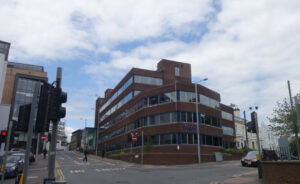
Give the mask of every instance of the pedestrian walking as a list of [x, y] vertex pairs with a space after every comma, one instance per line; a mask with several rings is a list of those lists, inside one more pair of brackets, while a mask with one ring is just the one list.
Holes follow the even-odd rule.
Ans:
[[103, 148], [102, 150], [102, 159], [104, 159], [105, 154], [105, 150]]
[[85, 157], [83, 157], [85, 158], [82, 160], [87, 162], [87, 149], [85, 149], [84, 154]]
[[45, 147], [43, 151], [44, 159], [46, 159], [47, 149]]

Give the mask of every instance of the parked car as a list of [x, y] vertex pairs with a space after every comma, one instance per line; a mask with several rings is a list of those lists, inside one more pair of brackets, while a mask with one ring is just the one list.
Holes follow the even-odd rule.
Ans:
[[16, 152], [25, 152], [25, 149], [21, 148], [13, 148], [9, 151]]
[[[5, 177], [14, 177], [18, 175], [18, 173], [19, 173], [23, 172], [24, 162], [22, 161], [22, 157], [17, 155], [8, 155], [7, 157], [5, 169]], [[1, 164], [2, 166], [3, 159], [3, 155], [0, 160], [1, 160]], [[0, 172], [0, 175], [4, 174]]]
[[242, 166], [257, 166], [257, 159], [256, 155], [259, 154], [258, 151], [251, 151], [249, 152], [248, 152], [246, 156], [241, 159], [241, 162]]
[[[12, 148], [10, 152], [8, 153], [10, 154], [19, 153], [23, 153], [25, 156], [25, 152], [26, 152], [24, 149], [20, 148]], [[30, 162], [34, 162], [35, 160], [35, 154], [34, 154], [31, 152], [29, 152], [29, 160]]]

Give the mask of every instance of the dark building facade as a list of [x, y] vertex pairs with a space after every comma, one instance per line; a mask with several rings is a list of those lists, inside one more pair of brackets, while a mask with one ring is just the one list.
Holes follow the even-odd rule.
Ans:
[[[132, 144], [133, 149], [133, 153], [140, 155], [135, 161], [141, 158], [141, 146], [144, 145], [144, 151], [143, 155], [144, 163], [155, 164], [174, 164], [197, 163], [197, 140], [196, 98], [198, 101], [198, 107], [201, 156], [202, 161], [214, 161], [214, 153], [225, 147], [230, 147], [234, 146], [234, 132], [233, 109], [220, 103], [220, 94], [201, 85], [197, 85], [198, 94], [195, 93], [195, 85], [192, 81], [191, 74], [191, 65], [186, 63], [177, 62], [163, 59], [158, 63], [156, 71], [133, 68], [129, 72], [119, 83], [114, 89], [106, 90], [104, 98], [98, 106], [98, 149], [106, 151], [106, 155], [117, 152], [129, 152]], [[137, 135], [137, 141], [131, 143], [127, 136], [130, 134]]]
[[81, 143], [82, 135], [83, 130], [79, 129], [73, 132], [72, 133], [70, 145], [70, 150], [76, 150], [76, 149], [81, 147]]

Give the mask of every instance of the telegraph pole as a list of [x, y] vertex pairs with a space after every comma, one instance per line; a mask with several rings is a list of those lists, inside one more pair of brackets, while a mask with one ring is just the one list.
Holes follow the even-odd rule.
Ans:
[[[51, 179], [55, 179], [55, 163], [56, 149], [57, 133], [57, 129], [59, 120], [54, 120], [56, 121], [52, 121], [53, 126], [52, 127], [52, 137], [50, 145], [49, 159], [48, 168], [48, 178]], [[62, 68], [60, 67], [57, 68], [56, 83], [56, 88], [61, 88], [62, 70]]]
[[290, 85], [290, 81], [289, 80], [287, 81], [288, 87], [289, 95], [291, 106], [292, 111], [293, 109], [293, 103], [291, 91]]
[[247, 130], [247, 126], [246, 113], [247, 112], [243, 111], [244, 117], [245, 130], [246, 134], [246, 149], [248, 153], [249, 149], [249, 145], [247, 144], [249, 144], [248, 139]]

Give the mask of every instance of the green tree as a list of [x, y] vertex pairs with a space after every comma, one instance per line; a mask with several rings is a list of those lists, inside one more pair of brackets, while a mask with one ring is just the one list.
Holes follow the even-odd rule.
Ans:
[[[287, 98], [284, 98], [282, 102], [277, 102], [276, 106], [273, 110], [272, 117], [268, 117], [269, 121], [272, 123], [268, 126], [270, 126], [271, 130], [275, 132], [277, 135], [286, 136], [290, 136], [295, 135], [296, 140], [298, 140], [299, 126], [298, 128], [297, 121], [297, 116], [296, 111], [294, 106], [292, 107]], [[300, 94], [296, 94], [296, 99], [300, 100]], [[299, 152], [299, 142], [297, 142], [298, 146], [298, 154]]]
[[150, 152], [153, 146], [151, 139], [151, 135], [148, 134], [147, 136], [147, 140], [145, 146], [145, 150], [146, 152]]

